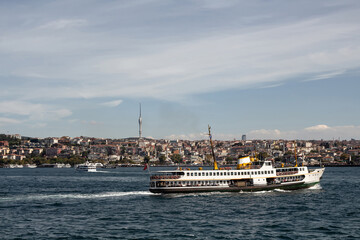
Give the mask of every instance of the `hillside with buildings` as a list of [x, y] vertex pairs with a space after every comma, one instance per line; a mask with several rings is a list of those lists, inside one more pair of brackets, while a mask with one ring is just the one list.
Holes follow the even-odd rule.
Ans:
[[[19, 135], [9, 135], [1, 134], [0, 139], [0, 167], [6, 167], [16, 165], [36, 164], [38, 166], [48, 166], [52, 164], [67, 164], [72, 166], [87, 161], [101, 163], [108, 166], [139, 166], [147, 162], [153, 165], [211, 165], [212, 161], [210, 145], [208, 140], [191, 141], [187, 140], [174, 140], [138, 138], [109, 139], [86, 137], [54, 137], [42, 138], [23, 137]], [[234, 165], [239, 157], [248, 155], [255, 156], [261, 160], [271, 160], [275, 163], [294, 164], [296, 157], [299, 164], [310, 165], [317, 165], [321, 164], [335, 166], [349, 166], [360, 165], [360, 140], [334, 140], [330, 141], [320, 140], [307, 141], [303, 140], [290, 141], [286, 140], [247, 140], [243, 137], [242, 140], [224, 141], [214, 140], [216, 159], [222, 165]]]

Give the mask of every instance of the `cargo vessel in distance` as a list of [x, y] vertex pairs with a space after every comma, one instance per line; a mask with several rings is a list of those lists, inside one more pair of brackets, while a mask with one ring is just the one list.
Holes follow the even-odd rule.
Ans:
[[305, 166], [301, 166], [285, 167], [274, 167], [272, 161], [258, 161], [248, 156], [239, 159], [236, 169], [228, 168], [218, 168], [215, 157], [209, 126], [209, 131], [210, 141], [214, 158], [214, 168], [211, 170], [204, 170], [199, 167], [199, 170], [179, 169], [171, 171], [159, 171], [151, 173], [150, 178], [150, 184], [149, 191], [153, 193], [180, 193], [203, 192], [214, 192], [212, 191], [227, 192], [256, 191], [279, 189], [292, 190], [311, 187], [319, 183], [326, 168], [309, 169]]

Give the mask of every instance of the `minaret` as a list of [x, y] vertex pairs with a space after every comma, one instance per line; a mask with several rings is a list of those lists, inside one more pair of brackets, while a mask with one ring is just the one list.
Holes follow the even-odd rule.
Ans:
[[141, 102], [140, 104], [140, 113], [138, 123], [139, 121], [139, 139], [143, 138], [142, 137], [142, 125], [141, 110]]

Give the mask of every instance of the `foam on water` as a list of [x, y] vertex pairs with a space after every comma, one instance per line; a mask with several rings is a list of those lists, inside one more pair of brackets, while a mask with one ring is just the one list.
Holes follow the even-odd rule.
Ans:
[[274, 189], [275, 192], [293, 192], [290, 190], [278, 189]]
[[320, 184], [321, 183], [319, 183], [315, 185], [309, 188], [309, 189], [314, 190], [321, 190], [322, 188]]
[[264, 191], [266, 190], [262, 191], [256, 191], [251, 193], [257, 194], [261, 194], [270, 193], [274, 191], [272, 190]]
[[33, 200], [54, 199], [92, 199], [101, 198], [126, 197], [131, 196], [135, 197], [138, 196], [142, 196], [155, 195], [147, 191], [131, 191], [129, 192], [109, 192], [93, 194], [77, 194], [73, 193], [69, 194], [50, 194], [28, 195], [18, 196], [11, 198], [0, 198], [0, 200], [9, 201], [29, 200]]

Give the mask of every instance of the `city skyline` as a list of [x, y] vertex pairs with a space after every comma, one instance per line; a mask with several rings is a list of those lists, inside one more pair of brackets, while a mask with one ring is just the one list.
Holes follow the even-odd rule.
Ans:
[[[124, 2], [82, 1], [39, 1], [26, 2], [0, 2], [1, 29], [0, 46], [0, 132], [36, 137], [85, 136], [108, 138], [120, 138], [133, 137], [140, 134], [144, 137], [199, 140], [207, 138], [206, 130], [209, 123], [212, 127], [214, 139], [225, 140], [241, 139], [242, 135], [246, 135], [247, 139], [359, 139], [360, 135], [360, 98], [358, 94], [360, 69], [360, 3], [356, 1], [304, 1], [298, 2], [276, 1], [167, 1], [145, 0]], [[139, 129], [139, 102], [142, 107], [141, 113], [142, 129]]]

